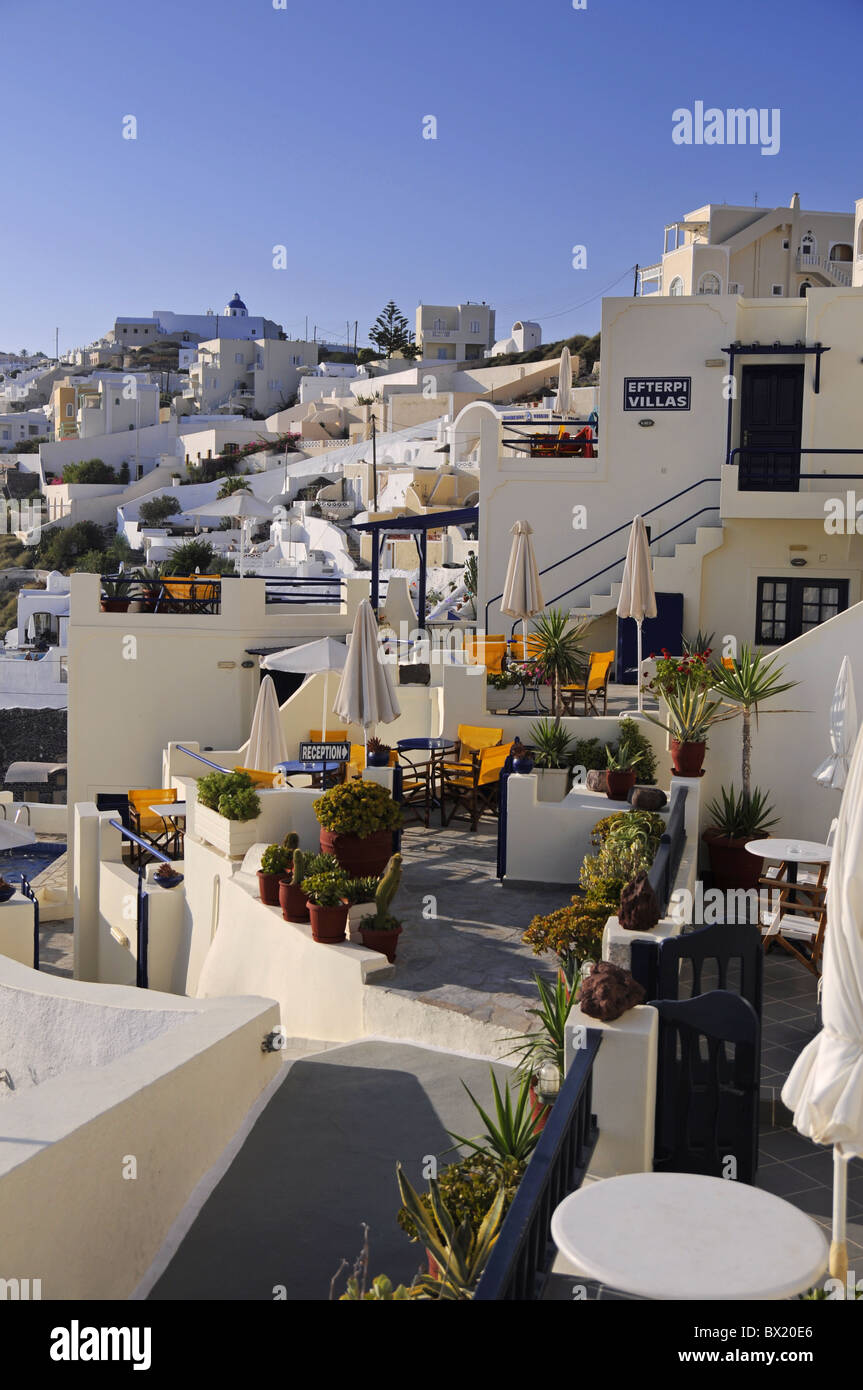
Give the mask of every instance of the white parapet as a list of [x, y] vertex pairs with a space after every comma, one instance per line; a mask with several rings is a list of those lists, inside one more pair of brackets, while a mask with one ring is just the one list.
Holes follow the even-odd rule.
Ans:
[[0, 955], [32, 967], [34, 954], [35, 904], [18, 890], [10, 899], [0, 904]]
[[606, 1178], [624, 1173], [650, 1171], [653, 1165], [658, 1033], [658, 1013], [647, 1004], [630, 1009], [618, 1020], [606, 1023], [590, 1017], [576, 1007], [570, 1015], [566, 1034], [567, 1068], [571, 1065], [577, 1046], [588, 1028], [601, 1030], [603, 1038], [593, 1066], [592, 1108], [598, 1120], [599, 1138], [589, 1169], [589, 1176]]

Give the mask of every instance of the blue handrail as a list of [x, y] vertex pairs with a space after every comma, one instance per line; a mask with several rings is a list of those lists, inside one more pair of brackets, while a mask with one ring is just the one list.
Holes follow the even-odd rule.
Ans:
[[[137, 871], [136, 940], [136, 986], [145, 989], [149, 987], [148, 971], [149, 922], [148, 917], [148, 896], [144, 888], [143, 874], [146, 867], [142, 858]], [[174, 862], [154, 846], [123, 826], [119, 821], [110, 820], [109, 824], [120, 833], [122, 837], [137, 845], [161, 863], [170, 865]]]
[[[606, 533], [600, 537], [550, 565], [539, 570], [540, 576], [549, 573], [560, 566], [584, 554], [591, 549], [618, 534], [629, 529], [633, 523], [630, 519]], [[718, 476], [701, 478], [694, 483], [679, 491], [643, 512], [641, 517], [646, 517], [663, 508], [702, 485], [709, 483], [718, 483], [722, 480]], [[502, 593], [488, 600], [485, 607], [485, 626], [488, 631], [488, 615], [491, 605], [503, 597]], [[682, 521], [677, 525], [685, 525], [687, 521]], [[717, 506], [707, 510], [718, 510]], [[573, 588], [583, 587], [576, 584]], [[570, 588], [566, 593], [573, 592]], [[591, 582], [587, 579], [584, 583]], [[616, 560], [615, 564], [621, 563]], [[670, 531], [663, 534], [670, 534]]]
[[34, 909], [34, 936], [33, 969], [40, 970], [40, 940], [39, 936], [40, 926], [40, 919], [39, 904], [35, 893], [26, 874], [22, 872], [21, 877], [21, 893], [32, 902]]
[[175, 745], [177, 750], [201, 762], [219, 772], [227, 774], [231, 771], [195, 752], [181, 745]]

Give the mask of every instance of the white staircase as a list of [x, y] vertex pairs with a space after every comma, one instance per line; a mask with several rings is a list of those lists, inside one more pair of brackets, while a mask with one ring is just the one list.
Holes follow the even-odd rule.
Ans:
[[844, 287], [850, 287], [852, 282], [851, 270], [852, 266], [850, 262], [842, 262], [830, 260], [824, 257], [815, 255], [798, 254], [797, 259], [797, 269], [803, 271], [809, 271], [821, 276], [830, 285]]
[[[704, 557], [724, 544], [723, 527], [718, 524], [697, 527], [694, 541], [676, 544], [672, 555], [664, 556], [653, 556], [654, 584], [657, 593], [682, 593], [686, 599], [700, 592], [700, 575]], [[621, 583], [615, 580], [607, 591], [591, 594], [589, 605], [570, 608], [570, 616], [574, 618], [597, 618], [615, 609], [621, 592]]]

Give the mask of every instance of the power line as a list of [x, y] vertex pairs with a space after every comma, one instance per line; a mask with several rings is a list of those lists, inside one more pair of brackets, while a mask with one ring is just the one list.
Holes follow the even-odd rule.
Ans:
[[537, 315], [538, 321], [543, 321], [575, 312], [603, 296], [626, 276], [634, 271], [634, 265], [630, 265], [609, 284], [599, 291], [577, 304], [565, 309], [546, 314]]

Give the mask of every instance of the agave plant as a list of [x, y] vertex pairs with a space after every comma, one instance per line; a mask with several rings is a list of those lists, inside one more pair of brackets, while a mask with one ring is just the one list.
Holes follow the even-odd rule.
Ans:
[[535, 762], [538, 767], [546, 769], [562, 769], [570, 766], [573, 740], [561, 723], [559, 719], [544, 719], [538, 721], [531, 728], [529, 734], [531, 745], [535, 750]]
[[490, 1068], [494, 1098], [495, 1118], [491, 1118], [477, 1101], [466, 1084], [461, 1082], [486, 1127], [486, 1134], [469, 1139], [449, 1131], [458, 1144], [478, 1153], [489, 1153], [501, 1162], [512, 1159], [518, 1162], [527, 1162], [540, 1136], [535, 1130], [529, 1095], [530, 1076], [523, 1076], [514, 1106], [510, 1087], [499, 1087], [494, 1071]]
[[773, 814], [773, 807], [767, 803], [766, 795], [756, 786], [748, 796], [743, 792], [736, 794], [732, 783], [728, 788], [722, 787], [719, 796], [707, 806], [707, 814], [711, 828], [721, 836], [731, 839], [761, 839], [778, 820]]
[[[714, 672], [713, 689], [723, 702], [742, 716], [742, 796], [748, 800], [752, 797], [751, 774], [752, 714], [758, 719], [760, 704], [798, 685], [796, 681], [782, 681], [784, 667], [776, 667], [777, 655], [768, 655], [744, 643], [738, 656], [730, 667], [720, 666]], [[770, 713], [786, 713], [794, 711], [778, 710]]]
[[539, 1028], [535, 1031], [515, 1036], [508, 1040], [517, 1044], [509, 1055], [520, 1055], [519, 1071], [531, 1080], [544, 1061], [552, 1061], [557, 1067], [562, 1077], [565, 1070], [565, 1031], [575, 1000], [580, 978], [579, 971], [572, 980], [563, 979], [561, 971], [552, 985], [535, 974], [534, 978], [540, 998], [539, 1006], [529, 1009], [528, 1013], [539, 1021]]
[[397, 1175], [403, 1204], [414, 1224], [420, 1240], [438, 1267], [438, 1273], [420, 1276], [410, 1290], [412, 1297], [450, 1301], [465, 1301], [471, 1299], [499, 1235], [503, 1214], [505, 1190], [502, 1184], [477, 1233], [473, 1231], [468, 1218], [457, 1225], [441, 1199], [437, 1181], [431, 1178], [428, 1210], [398, 1164]]
[[668, 690], [663, 695], [669, 714], [668, 722], [648, 713], [646, 719], [669, 734], [671, 738], [681, 743], [705, 743], [710, 726], [719, 720], [735, 717], [736, 711], [721, 713], [724, 702], [720, 699], [711, 699], [707, 690], [686, 686], [678, 693]]

